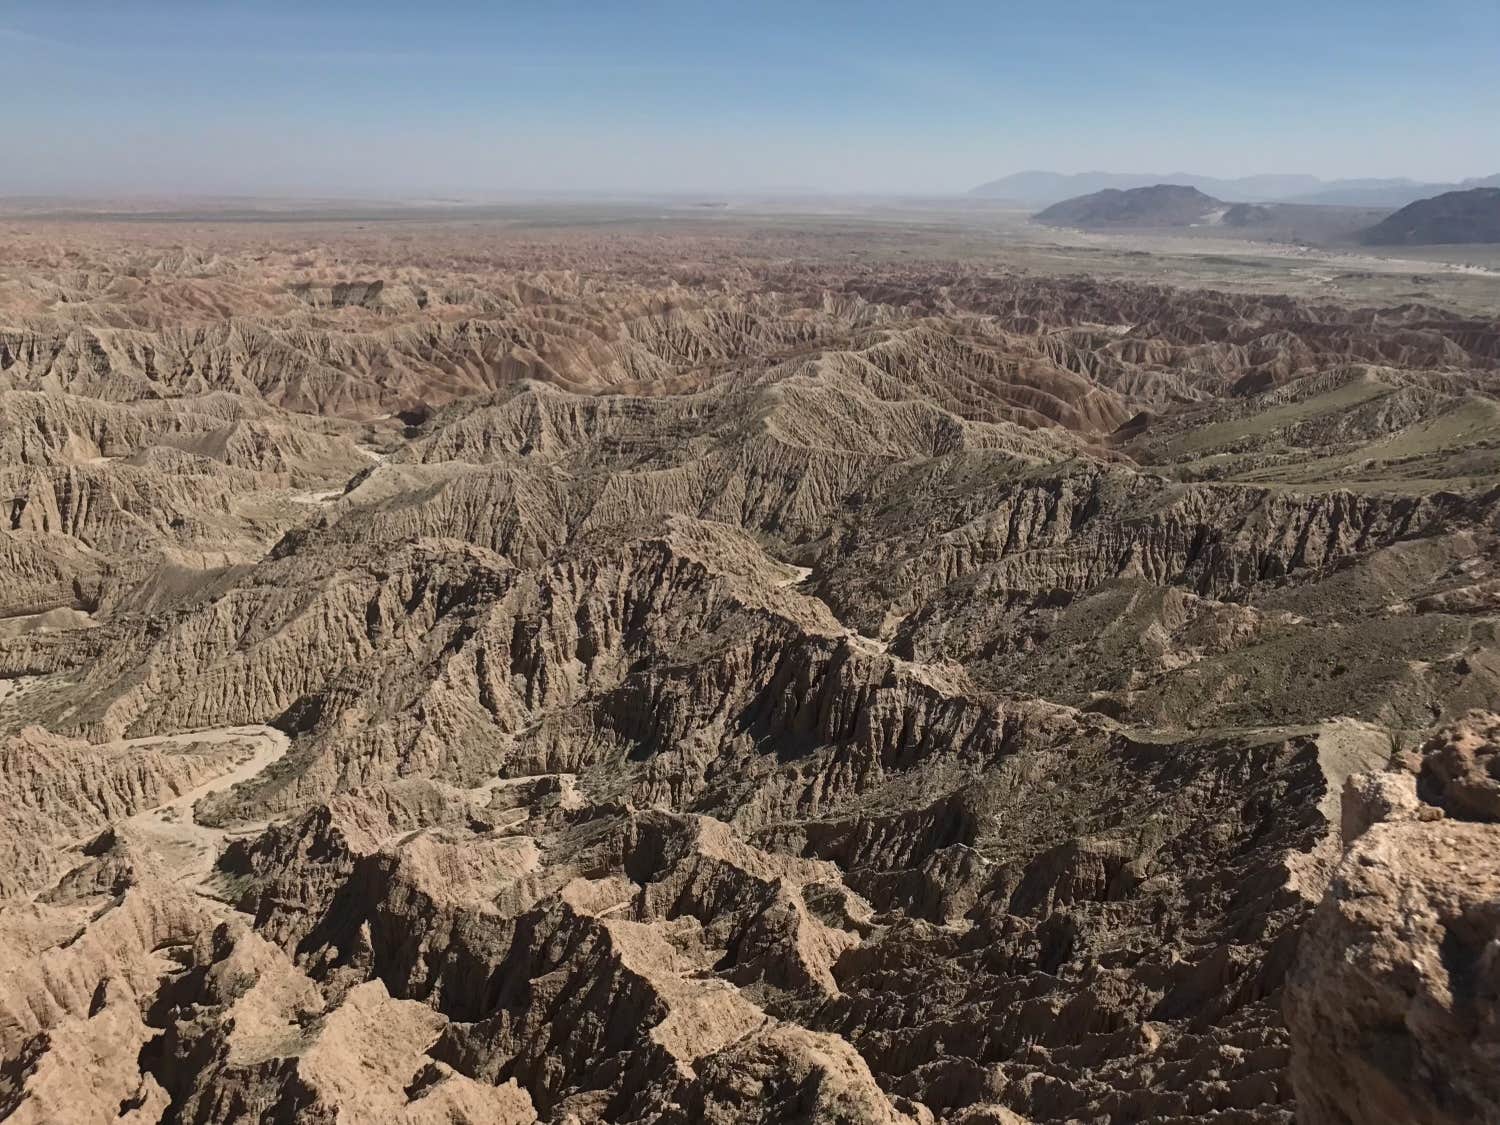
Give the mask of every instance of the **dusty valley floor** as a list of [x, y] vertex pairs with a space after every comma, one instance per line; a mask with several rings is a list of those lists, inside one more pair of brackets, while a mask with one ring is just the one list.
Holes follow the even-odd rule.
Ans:
[[1192, 236], [1156, 239], [1034, 230], [1006, 212], [851, 209], [822, 215], [559, 207], [476, 214], [31, 216], [0, 221], [0, 1115], [16, 1122], [1224, 1122], [1495, 1121], [1500, 973], [1500, 263], [1456, 250], [1395, 258]]

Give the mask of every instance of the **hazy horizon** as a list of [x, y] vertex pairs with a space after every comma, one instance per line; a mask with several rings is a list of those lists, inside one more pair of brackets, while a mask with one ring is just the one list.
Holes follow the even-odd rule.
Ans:
[[0, 195], [187, 195], [385, 197], [805, 191], [840, 194], [947, 195], [1021, 170], [1189, 173], [1226, 178], [1269, 173], [1448, 182], [1500, 172], [1500, 119], [1500, 83], [1473, 84], [1500, 55], [1500, 4], [1445, 0], [1418, 10], [1392, 3], [1267, 4], [1237, 11], [1173, 2], [1125, 6], [1093, 1], [1047, 8], [960, 3], [703, 6], [672, 2], [626, 6], [343, 3], [198, 5], [159, 0], [128, 5], [62, 2], [0, 4], [0, 34], [13, 74], [2, 120], [12, 155], [0, 177]]

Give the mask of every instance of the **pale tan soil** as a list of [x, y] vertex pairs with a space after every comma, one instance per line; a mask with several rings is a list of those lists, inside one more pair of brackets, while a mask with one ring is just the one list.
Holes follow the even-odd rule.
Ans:
[[122, 822], [121, 829], [133, 843], [150, 849], [163, 859], [163, 877], [198, 890], [207, 880], [219, 857], [228, 834], [222, 829], [200, 826], [193, 818], [194, 807], [200, 800], [253, 779], [285, 755], [291, 742], [283, 732], [264, 726], [244, 726], [197, 732], [179, 736], [149, 736], [120, 743], [120, 748], [173, 746], [186, 748], [227, 744], [250, 749], [243, 761], [228, 771], [185, 792], [168, 802], [137, 814]]
[[[0, 1038], [0, 1116], [30, 1122], [983, 1122], [1477, 1119], [1497, 1102], [1479, 1057], [1495, 1012], [1487, 956], [1495, 729], [1470, 709], [1500, 709], [1500, 281], [1486, 273], [1199, 237], [1043, 235], [1003, 212], [853, 208], [826, 215], [500, 209], [486, 216], [7, 222], [0, 244]], [[1419, 1069], [1372, 1078], [1366, 1012], [1378, 1013]]]

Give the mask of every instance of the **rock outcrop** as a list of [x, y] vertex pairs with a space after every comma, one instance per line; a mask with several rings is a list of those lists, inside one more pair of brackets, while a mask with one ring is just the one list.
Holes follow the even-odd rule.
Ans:
[[1500, 716], [1476, 712], [1429, 741], [1410, 769], [1351, 778], [1344, 793], [1346, 855], [1304, 933], [1286, 996], [1293, 1048], [1291, 1073], [1298, 1097], [1298, 1120], [1312, 1123], [1385, 1122], [1456, 1123], [1500, 1118], [1500, 1081], [1493, 1062], [1500, 1049], [1500, 869], [1494, 859], [1500, 844], [1500, 810], [1493, 809], [1490, 763], [1500, 759]]

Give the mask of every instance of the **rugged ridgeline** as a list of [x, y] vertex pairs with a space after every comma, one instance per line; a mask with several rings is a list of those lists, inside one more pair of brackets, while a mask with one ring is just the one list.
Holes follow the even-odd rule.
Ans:
[[[6, 873], [0, 881], [0, 1112], [17, 1121], [820, 1122], [1145, 1120], [1472, 1120], [1494, 1111], [1492, 899], [1493, 727], [1465, 713], [1500, 697], [1500, 327], [1427, 308], [1363, 309], [1115, 284], [962, 272], [761, 266], [670, 271], [653, 243], [621, 242], [597, 273], [495, 267], [471, 258], [408, 264], [271, 246], [217, 256], [113, 247], [8, 266], [0, 344], [0, 727]], [[1416, 935], [1391, 920], [1415, 895], [1432, 905]]]

